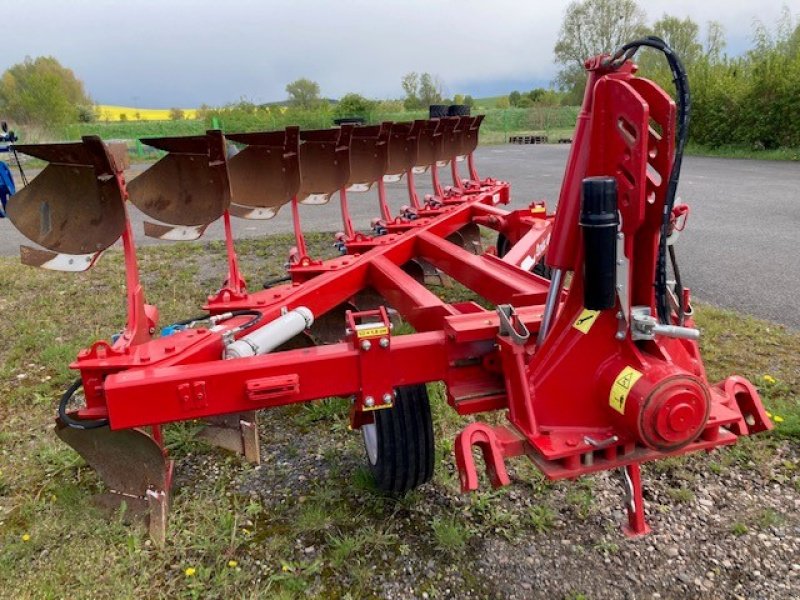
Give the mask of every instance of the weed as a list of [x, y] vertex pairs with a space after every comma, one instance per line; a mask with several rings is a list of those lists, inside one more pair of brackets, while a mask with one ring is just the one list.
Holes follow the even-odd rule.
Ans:
[[552, 528], [555, 520], [555, 513], [548, 505], [534, 505], [529, 508], [528, 513], [528, 522], [534, 530], [540, 533], [548, 531]]
[[433, 520], [432, 527], [436, 544], [442, 549], [446, 551], [454, 551], [462, 549], [466, 544], [470, 536], [469, 531], [461, 520], [451, 517], [438, 517]]
[[674, 502], [679, 503], [684, 503], [684, 504], [693, 502], [695, 498], [695, 494], [692, 490], [688, 488], [683, 487], [681, 488], [667, 488], [667, 494]]
[[731, 533], [736, 536], [741, 536], [747, 534], [749, 530], [747, 526], [743, 523], [738, 522], [731, 525]]

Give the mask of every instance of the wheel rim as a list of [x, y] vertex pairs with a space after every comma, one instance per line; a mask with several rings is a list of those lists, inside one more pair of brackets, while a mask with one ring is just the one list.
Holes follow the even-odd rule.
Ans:
[[376, 426], [373, 422], [369, 424], [362, 425], [361, 429], [365, 447], [370, 464], [374, 465], [377, 463], [378, 455], [377, 430]]

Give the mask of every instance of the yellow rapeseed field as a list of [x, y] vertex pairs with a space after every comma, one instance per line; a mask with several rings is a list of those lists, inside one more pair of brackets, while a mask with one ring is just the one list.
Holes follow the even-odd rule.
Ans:
[[[96, 105], [98, 120], [103, 121], [119, 121], [123, 120], [132, 121], [144, 121], [171, 120], [170, 114], [172, 109], [150, 109], [110, 105]], [[197, 109], [182, 109], [184, 119], [197, 119]]]

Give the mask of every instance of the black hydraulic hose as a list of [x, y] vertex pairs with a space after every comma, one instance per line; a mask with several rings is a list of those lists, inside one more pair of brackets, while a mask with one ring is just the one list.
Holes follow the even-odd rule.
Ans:
[[67, 405], [74, 396], [78, 389], [82, 388], [82, 381], [79, 377], [68, 388], [61, 397], [58, 408], [58, 416], [63, 423], [72, 428], [82, 430], [89, 430], [104, 427], [109, 425], [109, 419], [85, 420], [74, 419], [67, 414], [66, 409]]
[[678, 325], [683, 326], [685, 321], [686, 308], [684, 304], [684, 298], [682, 282], [675, 251], [674, 245], [669, 245], [669, 255], [675, 279], [675, 293], [677, 298], [678, 312]]
[[676, 91], [678, 109], [676, 142], [674, 159], [668, 182], [660, 231], [659, 247], [654, 284], [658, 317], [662, 324], [669, 324], [669, 315], [667, 273], [667, 241], [680, 173], [685, 145], [687, 140], [691, 111], [691, 98], [687, 74], [683, 64], [668, 44], [662, 39], [656, 36], [649, 36], [623, 45], [610, 60], [615, 64], [619, 64], [632, 57], [641, 46], [650, 47], [660, 51], [665, 55], [671, 71]]
[[253, 318], [244, 324], [236, 328], [237, 331], [242, 331], [249, 329], [253, 327], [260, 322], [263, 317], [262, 313], [256, 310], [248, 309], [243, 309], [241, 310], [237, 310], [231, 311], [232, 316], [253, 316]]
[[287, 282], [291, 281], [291, 274], [267, 280], [264, 284], [264, 289], [268, 289], [278, 284]]
[[206, 321], [210, 318], [208, 314], [204, 314], [195, 317], [176, 322], [171, 325], [178, 326], [187, 326], [193, 323], [198, 322]]

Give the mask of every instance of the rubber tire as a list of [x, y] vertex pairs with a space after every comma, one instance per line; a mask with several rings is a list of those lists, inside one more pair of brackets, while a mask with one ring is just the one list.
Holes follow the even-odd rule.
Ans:
[[449, 106], [447, 105], [434, 104], [429, 106], [429, 118], [443, 118], [449, 116]]
[[470, 116], [471, 113], [470, 106], [462, 104], [453, 104], [448, 107], [448, 116]]
[[[507, 237], [503, 233], [498, 233], [496, 245], [497, 255], [500, 259], [510, 250], [511, 245]], [[549, 280], [552, 278], [552, 268], [545, 264], [544, 258], [542, 258], [534, 267], [532, 271], [535, 274]]]
[[376, 482], [377, 489], [392, 495], [401, 495], [429, 481], [433, 474], [435, 454], [432, 418], [429, 399], [426, 386], [422, 384], [397, 388], [394, 406], [390, 409], [378, 410], [374, 412], [377, 441], [377, 460], [373, 465], [368, 458], [367, 462]]

